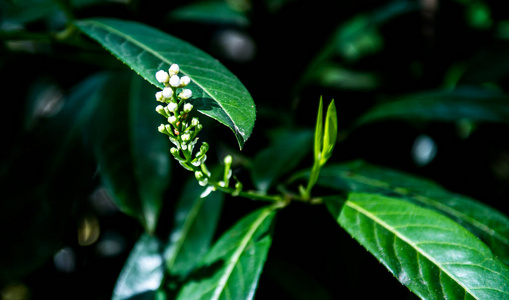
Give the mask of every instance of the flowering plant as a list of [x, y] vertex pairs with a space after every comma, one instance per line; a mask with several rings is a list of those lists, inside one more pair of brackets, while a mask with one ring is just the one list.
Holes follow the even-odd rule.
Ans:
[[[502, 11], [491, 17], [489, 1], [441, 1], [442, 14], [435, 14], [432, 0], [421, 6], [411, 1], [392, 1], [367, 8], [351, 2], [315, 1], [223, 1], [182, 3], [143, 1], [48, 0], [0, 1], [0, 66], [5, 87], [17, 92], [15, 101], [5, 97], [6, 112], [23, 117], [4, 125], [6, 142], [0, 167], [3, 196], [0, 201], [5, 245], [0, 256], [0, 293], [4, 299], [184, 299], [274, 299], [303, 299], [369, 299], [387, 295], [394, 299], [509, 299], [509, 217], [496, 209], [507, 195], [508, 151], [503, 138], [509, 120], [505, 56], [485, 45], [503, 43], [508, 26]], [[450, 28], [431, 23], [451, 14], [455, 25], [471, 28], [463, 41], [456, 31], [445, 38]], [[410, 36], [400, 28], [422, 30]]]

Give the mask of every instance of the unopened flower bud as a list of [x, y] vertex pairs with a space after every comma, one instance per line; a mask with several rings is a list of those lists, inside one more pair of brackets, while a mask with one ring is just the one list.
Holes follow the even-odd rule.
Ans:
[[193, 106], [193, 105], [189, 103], [185, 103], [183, 109], [185, 113], [189, 113], [192, 110]]
[[183, 133], [181, 137], [184, 142], [186, 142], [190, 141], [191, 137], [190, 134], [186, 133]]
[[160, 91], [156, 93], [155, 96], [156, 100], [160, 102], [164, 102], [164, 100], [163, 93]]
[[165, 115], [166, 113], [163, 106], [162, 105], [158, 105], [155, 110], [157, 110], [155, 111], [162, 115]]
[[172, 64], [169, 69], [169, 76], [173, 76], [178, 74], [180, 70], [179, 66], [176, 64]]
[[165, 87], [162, 92], [162, 96], [166, 99], [170, 99], [173, 95], [173, 89], [170, 87]]
[[172, 102], [167, 105], [167, 109], [171, 112], [175, 112], [176, 111], [178, 107], [177, 103], [173, 102]]
[[195, 171], [195, 178], [198, 180], [202, 180], [204, 178], [204, 174], [200, 171]]
[[186, 100], [192, 97], [192, 91], [189, 89], [184, 89], [179, 95], [179, 96], [181, 99]]
[[180, 78], [180, 86], [178, 87], [183, 87], [187, 86], [190, 82], [191, 81], [189, 76], [184, 76]]
[[179, 87], [180, 83], [180, 80], [179, 76], [175, 75], [174, 75], [170, 77], [169, 82], [172, 87]]
[[171, 154], [173, 155], [177, 155], [179, 150], [177, 148], [173, 147], [170, 149]]
[[168, 117], [168, 119], [167, 119], [170, 124], [174, 124], [176, 122], [176, 118], [173, 114], [172, 116]]
[[161, 83], [167, 83], [169, 81], [169, 77], [170, 78], [168, 73], [162, 70], [161, 70], [157, 72], [155, 76], [156, 76], [156, 80]]
[[226, 165], [231, 165], [232, 163], [232, 157], [231, 155], [227, 155], [224, 159], [225, 166]]
[[197, 126], [199, 123], [199, 119], [195, 117], [196, 118], [192, 118], [191, 123], [192, 126]]
[[166, 131], [165, 126], [166, 125], [162, 124], [158, 127], [158, 131], [162, 133], [165, 133]]

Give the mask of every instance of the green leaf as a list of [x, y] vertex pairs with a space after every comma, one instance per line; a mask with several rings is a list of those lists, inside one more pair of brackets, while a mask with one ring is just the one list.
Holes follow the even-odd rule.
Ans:
[[223, 200], [223, 193], [217, 192], [213, 192], [205, 197], [201, 196], [205, 189], [198, 184], [194, 177], [185, 186], [176, 207], [175, 216], [175, 223], [173, 227], [165, 253], [166, 267], [170, 275], [182, 278], [188, 275], [189, 271], [193, 269], [203, 256], [209, 249], [211, 241], [215, 233], [221, 211]]
[[302, 159], [311, 151], [311, 146], [313, 142], [313, 132], [309, 130], [284, 130], [272, 131], [274, 142], [268, 147], [261, 151], [255, 156], [251, 176], [254, 184], [258, 190], [265, 192], [269, 189], [276, 180], [297, 166]]
[[323, 133], [323, 104], [322, 97], [320, 97], [319, 106], [318, 110], [316, 123], [315, 127], [314, 152], [314, 158], [315, 162], [320, 161], [322, 149]]
[[408, 202], [380, 195], [351, 193], [345, 203], [338, 198], [328, 201], [328, 208], [338, 223], [371, 253], [403, 284], [423, 299], [509, 299], [509, 269], [493, 255], [489, 248], [463, 227], [446, 217], [431, 210], [417, 206]]
[[72, 88], [62, 101], [62, 107], [56, 115], [40, 120], [30, 133], [25, 136], [20, 136], [15, 157], [1, 158], [0, 188], [3, 196], [0, 205], [0, 218], [4, 227], [11, 229], [3, 231], [3, 238], [10, 241], [8, 247], [3, 247], [0, 257], [0, 282], [8, 282], [19, 280], [48, 261], [63, 244], [66, 229], [71, 219], [76, 203], [84, 201], [89, 197], [90, 181], [95, 171], [93, 163], [83, 152], [81, 145], [82, 129], [88, 122], [97, 104], [96, 99], [92, 96], [105, 84], [107, 77], [103, 74], [96, 74], [87, 78]]
[[24, 24], [25, 23], [33, 22], [53, 14], [57, 11], [58, 7], [54, 1], [50, 0], [27, 0], [23, 1], [1, 1], [6, 3], [0, 3], [2, 7], [2, 12], [0, 13], [0, 17], [5, 20], [12, 22]]
[[[102, 180], [117, 206], [125, 213], [139, 219], [149, 233], [155, 229], [161, 208], [163, 194], [169, 184], [170, 164], [168, 152], [169, 144], [158, 131], [159, 117], [155, 112], [153, 103], [147, 100], [147, 95], [154, 93], [154, 88], [135, 76], [128, 76], [122, 73], [115, 73], [110, 76], [107, 83], [100, 93], [101, 101], [90, 125], [89, 132], [89, 137], [99, 164]], [[130, 89], [119, 89], [118, 86], [129, 86]]]
[[232, 3], [225, 1], [201, 1], [203, 2], [194, 3], [175, 9], [170, 13], [170, 18], [181, 21], [190, 21], [210, 23], [216, 23], [228, 25], [232, 25], [245, 26], [249, 25], [249, 20], [243, 13], [233, 7], [232, 8]]
[[191, 275], [188, 282], [184, 285], [177, 298], [186, 300], [199, 299], [252, 299], [272, 240], [272, 222], [275, 215], [273, 207], [259, 209], [243, 218], [225, 233], [205, 256], [198, 270]]
[[113, 291], [112, 300], [116, 300], [143, 299], [152, 300], [164, 277], [164, 262], [162, 252], [163, 243], [157, 237], [143, 234], [136, 243], [131, 252], [120, 274]]
[[326, 162], [332, 155], [333, 150], [336, 142], [338, 125], [337, 122], [337, 114], [335, 105], [333, 99], [328, 107], [326, 116], [326, 120], [324, 130], [323, 142], [322, 153], [320, 160], [320, 165], [324, 165]]
[[[341, 68], [332, 69], [331, 66], [337, 65], [337, 60], [336, 56], [340, 56], [345, 62], [350, 63], [355, 62], [366, 56], [371, 55], [379, 51], [382, 47], [385, 41], [379, 31], [379, 27], [388, 23], [395, 18], [420, 9], [419, 4], [406, 1], [393, 1], [376, 9], [372, 12], [360, 14], [342, 24], [334, 31], [329, 40], [311, 62], [306, 70], [300, 79], [301, 83], [297, 88], [311, 81], [322, 81], [327, 78], [328, 84], [337, 83], [336, 87], [343, 87], [345, 84], [349, 88], [365, 87], [370, 88], [377, 85], [376, 79], [370, 74], [366, 75], [361, 73], [355, 78], [350, 78], [345, 79], [345, 72], [348, 76], [352, 71]], [[332, 83], [330, 75], [325, 73], [333, 71]]]
[[193, 81], [189, 86], [193, 93], [193, 105], [202, 113], [229, 127], [234, 133], [241, 148], [249, 137], [254, 126], [256, 112], [254, 103], [248, 91], [236, 77], [215, 59], [190, 44], [154, 28], [135, 22], [104, 18], [77, 21], [76, 24], [80, 30], [99, 42], [108, 50], [149, 82], [162, 89], [162, 84], [155, 79], [155, 74], [158, 70], [167, 69], [174, 63], [178, 64], [182, 73], [189, 76]]
[[434, 91], [405, 96], [381, 104], [375, 107], [360, 117], [357, 123], [362, 124], [389, 119], [397, 119], [409, 121], [458, 121], [464, 119], [475, 121], [509, 123], [509, 96], [499, 92], [491, 90], [479, 88], [470, 88], [464, 87], [449, 91]]
[[130, 86], [129, 101], [129, 122], [130, 145], [132, 150], [133, 169], [138, 185], [138, 191], [141, 202], [142, 209], [147, 228], [151, 231], [155, 229], [163, 201], [163, 195], [168, 187], [170, 179], [170, 161], [168, 153], [169, 144], [167, 140], [162, 138], [157, 128], [161, 121], [155, 113], [154, 109], [155, 105], [150, 102], [151, 98], [150, 95], [154, 92], [154, 88], [144, 81], [137, 77], [133, 76]]
[[317, 184], [326, 187], [356, 192], [384, 194], [389, 194], [410, 201], [415, 204], [429, 208], [446, 215], [467, 228], [489, 246], [500, 259], [509, 265], [509, 219], [502, 213], [486, 205], [468, 197], [449, 192], [434, 182], [396, 171], [368, 164], [360, 160], [343, 164], [326, 166], [321, 170], [320, 177]]

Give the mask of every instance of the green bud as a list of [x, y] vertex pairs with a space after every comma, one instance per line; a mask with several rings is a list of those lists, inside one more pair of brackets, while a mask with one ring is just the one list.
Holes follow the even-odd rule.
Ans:
[[195, 178], [200, 181], [201, 180], [204, 178], [204, 174], [200, 171], [195, 171]]

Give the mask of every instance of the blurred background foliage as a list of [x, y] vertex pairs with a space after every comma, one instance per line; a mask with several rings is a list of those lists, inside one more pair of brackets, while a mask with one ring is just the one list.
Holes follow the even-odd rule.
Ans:
[[[258, 0], [194, 1], [0, 0], [0, 65], [3, 94], [3, 139], [0, 164], [1, 186], [0, 216], [1, 228], [0, 285], [2, 299], [109, 299], [119, 273], [134, 243], [146, 229], [154, 229], [156, 220], [143, 219], [132, 206], [161, 211], [155, 235], [166, 238], [172, 226], [172, 211], [188, 173], [171, 165], [167, 155], [168, 146], [155, 129], [160, 121], [154, 111], [153, 91], [105, 50], [67, 27], [69, 20], [91, 17], [111, 17], [138, 21], [158, 28], [191, 43], [219, 59], [246, 85], [257, 105], [257, 122], [252, 136], [240, 153], [232, 133], [214, 122], [206, 124], [206, 139], [217, 153], [209, 158], [213, 163], [229, 151], [240, 164], [235, 175], [249, 186], [246, 168], [255, 163], [270, 161], [270, 153], [263, 151], [268, 145], [285, 152], [283, 141], [294, 142], [303, 149], [290, 154], [298, 161], [311, 150], [310, 134], [301, 128], [313, 128], [319, 96], [336, 101], [341, 139], [332, 160], [359, 159], [431, 178], [454, 192], [467, 194], [508, 214], [505, 203], [509, 195], [509, 141], [507, 137], [509, 117], [509, 14], [502, 1], [487, 0], [353, 1]], [[394, 300], [416, 298], [334, 224], [323, 206], [311, 207], [295, 203], [279, 213], [274, 240], [256, 297], [267, 300], [277, 292], [278, 299], [364, 299], [380, 294], [390, 294]], [[220, 232], [258, 204], [227, 198], [218, 227]], [[272, 179], [282, 178], [296, 162], [288, 161]], [[148, 150], [137, 146], [148, 139], [162, 142]], [[148, 155], [152, 162], [140, 166], [136, 160], [141, 156]], [[298, 166], [309, 167], [312, 161], [307, 156]], [[140, 180], [140, 174], [152, 174], [151, 180]], [[257, 188], [267, 188], [260, 179]]]

